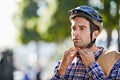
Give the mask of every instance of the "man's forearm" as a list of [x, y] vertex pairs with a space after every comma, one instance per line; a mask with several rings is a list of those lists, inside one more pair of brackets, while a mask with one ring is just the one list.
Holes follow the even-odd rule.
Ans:
[[64, 77], [57, 72], [56, 71], [50, 80], [65, 80]]
[[89, 64], [88, 71], [88, 72], [90, 76], [93, 80], [109, 80], [105, 75], [103, 71], [102, 70], [102, 69], [99, 64], [100, 63], [95, 62], [93, 63], [90, 65]]
[[61, 62], [58, 62], [57, 66], [55, 68], [54, 74], [50, 80], [64, 80], [63, 74], [62, 76], [59, 72], [60, 67], [59, 69]]

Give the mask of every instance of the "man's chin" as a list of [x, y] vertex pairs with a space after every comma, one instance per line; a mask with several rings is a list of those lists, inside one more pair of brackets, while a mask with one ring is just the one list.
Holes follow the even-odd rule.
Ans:
[[74, 44], [74, 47], [79, 47], [79, 46]]
[[83, 46], [78, 44], [74, 44], [74, 47], [82, 49], [85, 47]]
[[75, 47], [80, 47], [80, 45], [74, 44]]

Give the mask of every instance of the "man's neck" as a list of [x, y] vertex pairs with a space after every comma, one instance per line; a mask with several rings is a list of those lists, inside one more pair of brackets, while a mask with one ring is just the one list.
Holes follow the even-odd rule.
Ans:
[[99, 49], [95, 44], [89, 49], [94, 53], [97, 52]]

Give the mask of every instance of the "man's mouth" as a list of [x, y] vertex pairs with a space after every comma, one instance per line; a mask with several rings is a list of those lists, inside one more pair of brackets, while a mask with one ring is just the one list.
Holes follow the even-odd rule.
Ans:
[[73, 41], [77, 41], [81, 39], [73, 39]]

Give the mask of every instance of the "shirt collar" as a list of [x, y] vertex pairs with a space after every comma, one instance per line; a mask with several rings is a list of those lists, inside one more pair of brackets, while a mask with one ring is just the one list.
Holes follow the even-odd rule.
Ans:
[[97, 60], [99, 56], [100, 56], [104, 49], [103, 47], [97, 47], [100, 49], [96, 52], [95, 53], [94, 55], [96, 60]]

